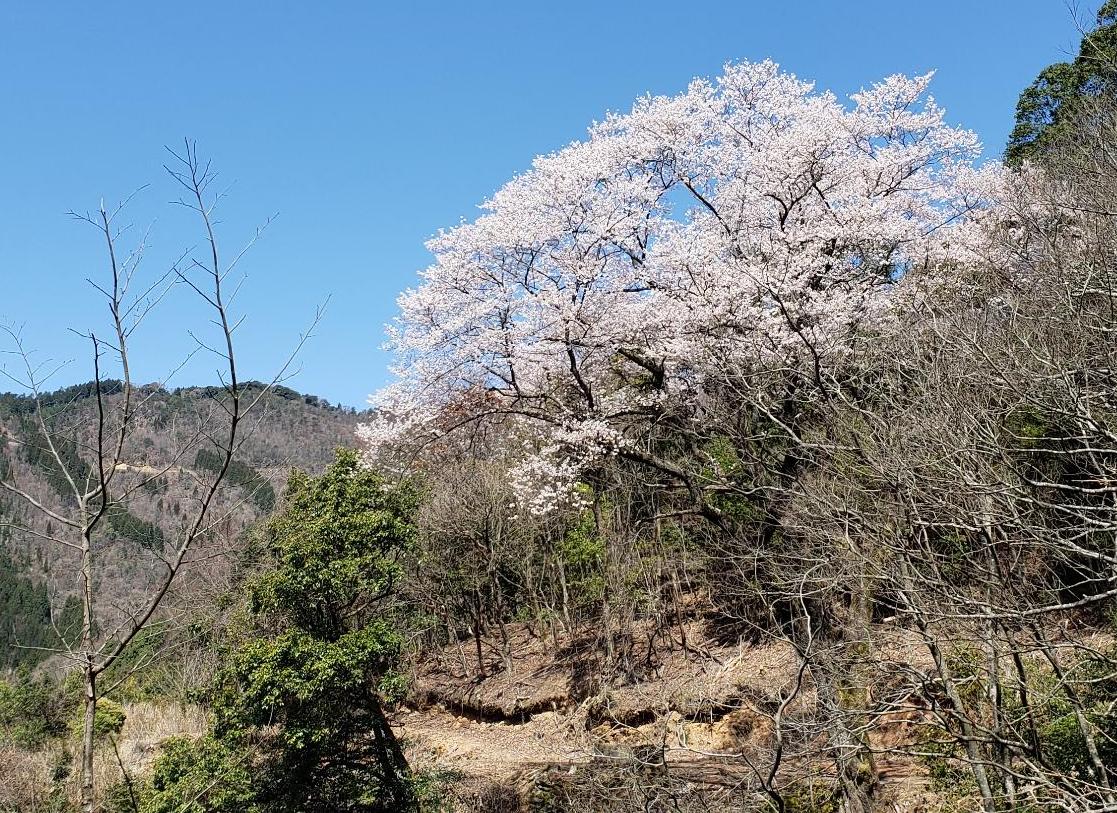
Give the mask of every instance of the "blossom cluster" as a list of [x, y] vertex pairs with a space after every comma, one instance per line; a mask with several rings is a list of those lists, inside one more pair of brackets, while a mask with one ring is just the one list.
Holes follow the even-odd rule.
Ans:
[[403, 293], [388, 345], [396, 355], [396, 381], [371, 399], [380, 415], [361, 431], [368, 448], [406, 441], [428, 431], [469, 392], [484, 391], [477, 414], [499, 414], [530, 426], [539, 442], [514, 473], [517, 491], [534, 512], [571, 500], [578, 475], [633, 426], [634, 416], [654, 415], [668, 400], [700, 397], [703, 386], [727, 369], [824, 364], [848, 351], [852, 337], [889, 314], [896, 290], [972, 254], [972, 215], [985, 205], [998, 170], [975, 166], [981, 148], [972, 132], [950, 126], [927, 91], [932, 76], [893, 76], [852, 96], [849, 105], [767, 62], [730, 64], [716, 81], [696, 80], [681, 95], [640, 99], [629, 113], [610, 115], [590, 128], [587, 139], [540, 158], [485, 203], [481, 217], [441, 233], [428, 244], [435, 258], [416, 288]]

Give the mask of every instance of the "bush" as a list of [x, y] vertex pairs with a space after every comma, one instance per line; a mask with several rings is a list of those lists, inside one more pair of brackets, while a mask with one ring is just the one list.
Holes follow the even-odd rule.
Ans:
[[783, 793], [786, 813], [838, 813], [839, 805], [832, 788], [824, 787], [816, 787], [804, 782], [796, 782]]
[[[106, 698], [97, 698], [94, 720], [94, 739], [104, 739], [119, 734], [127, 718], [122, 704]], [[71, 728], [75, 735], [80, 736], [84, 726], [83, 708], [79, 705], [75, 710]]]
[[[1053, 766], [1065, 773], [1077, 772], [1081, 775], [1091, 775], [1093, 770], [1086, 743], [1074, 714], [1069, 712], [1053, 720], [1038, 731], [1044, 754]], [[1110, 770], [1117, 766], [1117, 739], [1117, 717], [1100, 708], [1087, 715], [1087, 721], [1094, 730], [1096, 743], [1102, 763]]]
[[163, 744], [160, 756], [155, 760], [149, 781], [136, 793], [142, 813], [256, 813], [262, 809], [257, 804], [251, 767], [247, 751], [236, 751], [226, 742], [209, 737], [195, 739], [180, 736], [170, 738]]
[[14, 683], [0, 680], [0, 740], [5, 740], [21, 747], [31, 749], [39, 748], [52, 738], [60, 736], [68, 730], [66, 723], [76, 705], [76, 698], [45, 676], [34, 679], [27, 670], [22, 670]]

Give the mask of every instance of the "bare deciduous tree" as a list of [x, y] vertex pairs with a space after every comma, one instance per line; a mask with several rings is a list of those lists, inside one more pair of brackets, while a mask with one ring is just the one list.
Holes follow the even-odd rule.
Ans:
[[[35, 397], [36, 456], [60, 485], [58, 499], [35, 494], [13, 477], [0, 482], [0, 487], [27, 507], [26, 519], [7, 523], [58, 549], [74, 563], [81, 608], [80, 632], [71, 639], [59, 629], [60, 651], [82, 675], [81, 810], [90, 813], [96, 808], [94, 781], [95, 725], [98, 698], [115, 687], [102, 685], [103, 678], [145, 629], [157, 622], [168, 592], [190, 565], [221, 553], [223, 524], [239, 500], [223, 492], [227, 476], [251, 427], [248, 422], [265, 394], [284, 377], [308, 332], [268, 386], [246, 388], [235, 357], [235, 336], [242, 320], [230, 311], [241, 283], [231, 276], [242, 256], [261, 234], [259, 229], [242, 251], [228, 261], [220, 251], [213, 213], [222, 196], [211, 188], [217, 176], [210, 163], [199, 159], [195, 143], [187, 141], [182, 152], [174, 152], [166, 171], [185, 193], [177, 202], [198, 217], [205, 241], [199, 257], [187, 251], [169, 270], [148, 284], [139, 282], [143, 245], [128, 255], [120, 253], [121, 215], [127, 201], [111, 211], [103, 203], [95, 213], [73, 215], [96, 228], [104, 240], [108, 266], [104, 279], [89, 280], [108, 308], [108, 332], [91, 331], [82, 334], [90, 347], [95, 407], [91, 414], [68, 405], [47, 404], [42, 397], [46, 380], [55, 372], [35, 362], [16, 327], [5, 328], [23, 370], [4, 374]], [[131, 352], [141, 328], [167, 294], [178, 286], [190, 290], [209, 311], [212, 340], [203, 331], [191, 330], [197, 352], [218, 358], [220, 384], [205, 408], [164, 428], [175, 437], [173, 458], [154, 467], [140, 463], [135, 435], [139, 424], [153, 420], [148, 407], [153, 388], [136, 383]], [[128, 512], [134, 498], [143, 489], [171, 475], [191, 479], [194, 501], [181, 512], [179, 527], [173, 531], [148, 526], [147, 539], [121, 531], [137, 520]], [[129, 559], [143, 559], [151, 564], [124, 599], [101, 594], [105, 566]], [[191, 470], [194, 452], [203, 448], [219, 455], [219, 464], [210, 471]]]

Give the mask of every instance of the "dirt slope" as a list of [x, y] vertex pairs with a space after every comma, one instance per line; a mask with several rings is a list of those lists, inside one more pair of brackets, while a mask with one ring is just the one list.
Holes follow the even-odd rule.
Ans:
[[[589, 685], [580, 677], [599, 654], [516, 631], [511, 670], [489, 662], [484, 678], [456, 646], [423, 664], [417, 675], [411, 707], [402, 710], [397, 721], [415, 766], [448, 771], [459, 777], [456, 794], [460, 810], [518, 810], [517, 805], [547, 789], [583, 782], [597, 793], [603, 784], [614, 789], [614, 798], [590, 802], [581, 809], [629, 809], [607, 806], [627, 792], [650, 810], [671, 809], [647, 795], [652, 787], [671, 787], [670, 796], [682, 809], [747, 810], [758, 797], [745, 789], [755, 785], [756, 774], [749, 762], [761, 766], [770, 749], [771, 723], [769, 711], [793, 679], [797, 667], [793, 651], [781, 643], [722, 645], [704, 639], [697, 623], [686, 634], [696, 646], [637, 653], [646, 666], [635, 677], [601, 685]], [[878, 763], [878, 795], [894, 813], [940, 810], [924, 766], [914, 759]], [[887, 650], [911, 665], [921, 660], [919, 643], [898, 632], [888, 637]], [[805, 782], [826, 780], [806, 766], [786, 764], [782, 775]], [[912, 737], [911, 719], [899, 715], [883, 736]], [[800, 703], [805, 714], [814, 699], [809, 691]], [[566, 809], [552, 800], [537, 809]]]

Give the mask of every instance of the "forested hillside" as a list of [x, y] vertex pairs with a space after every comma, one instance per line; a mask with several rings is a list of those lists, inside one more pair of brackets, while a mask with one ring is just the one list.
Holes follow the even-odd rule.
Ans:
[[[184, 458], [169, 428], [211, 407], [218, 388], [182, 388], [170, 391], [152, 386], [141, 391], [149, 409], [139, 424], [126, 462], [119, 465], [124, 474], [136, 477], [155, 474], [128, 506], [115, 509], [107, 517], [106, 546], [116, 561], [100, 587], [109, 606], [143, 585], [145, 564], [134, 552], [164, 546], [166, 537], [181, 524], [182, 507], [198, 496], [199, 474], [211, 473], [222, 465], [219, 453], [202, 445]], [[320, 472], [331, 461], [336, 447], [352, 445], [359, 414], [283, 387], [271, 388], [229, 472], [228, 512], [219, 531], [226, 544], [273, 508], [290, 469]], [[51, 620], [71, 635], [76, 633], [75, 559], [33, 531], [52, 535], [55, 523], [13, 495], [0, 493], [0, 540], [4, 544], [0, 554], [0, 662], [5, 666], [32, 665], [49, 657], [49, 649], [58, 643]], [[93, 421], [96, 386], [93, 382], [42, 393], [37, 400], [31, 395], [0, 394], [0, 472], [51, 508], [68, 501], [66, 477], [53, 458], [38, 422], [37, 407], [76, 425]], [[85, 474], [91, 465], [75, 444], [58, 446], [71, 470]], [[120, 397], [121, 381], [102, 381], [101, 388], [109, 400]], [[247, 391], [262, 391], [264, 385], [248, 384]]]

